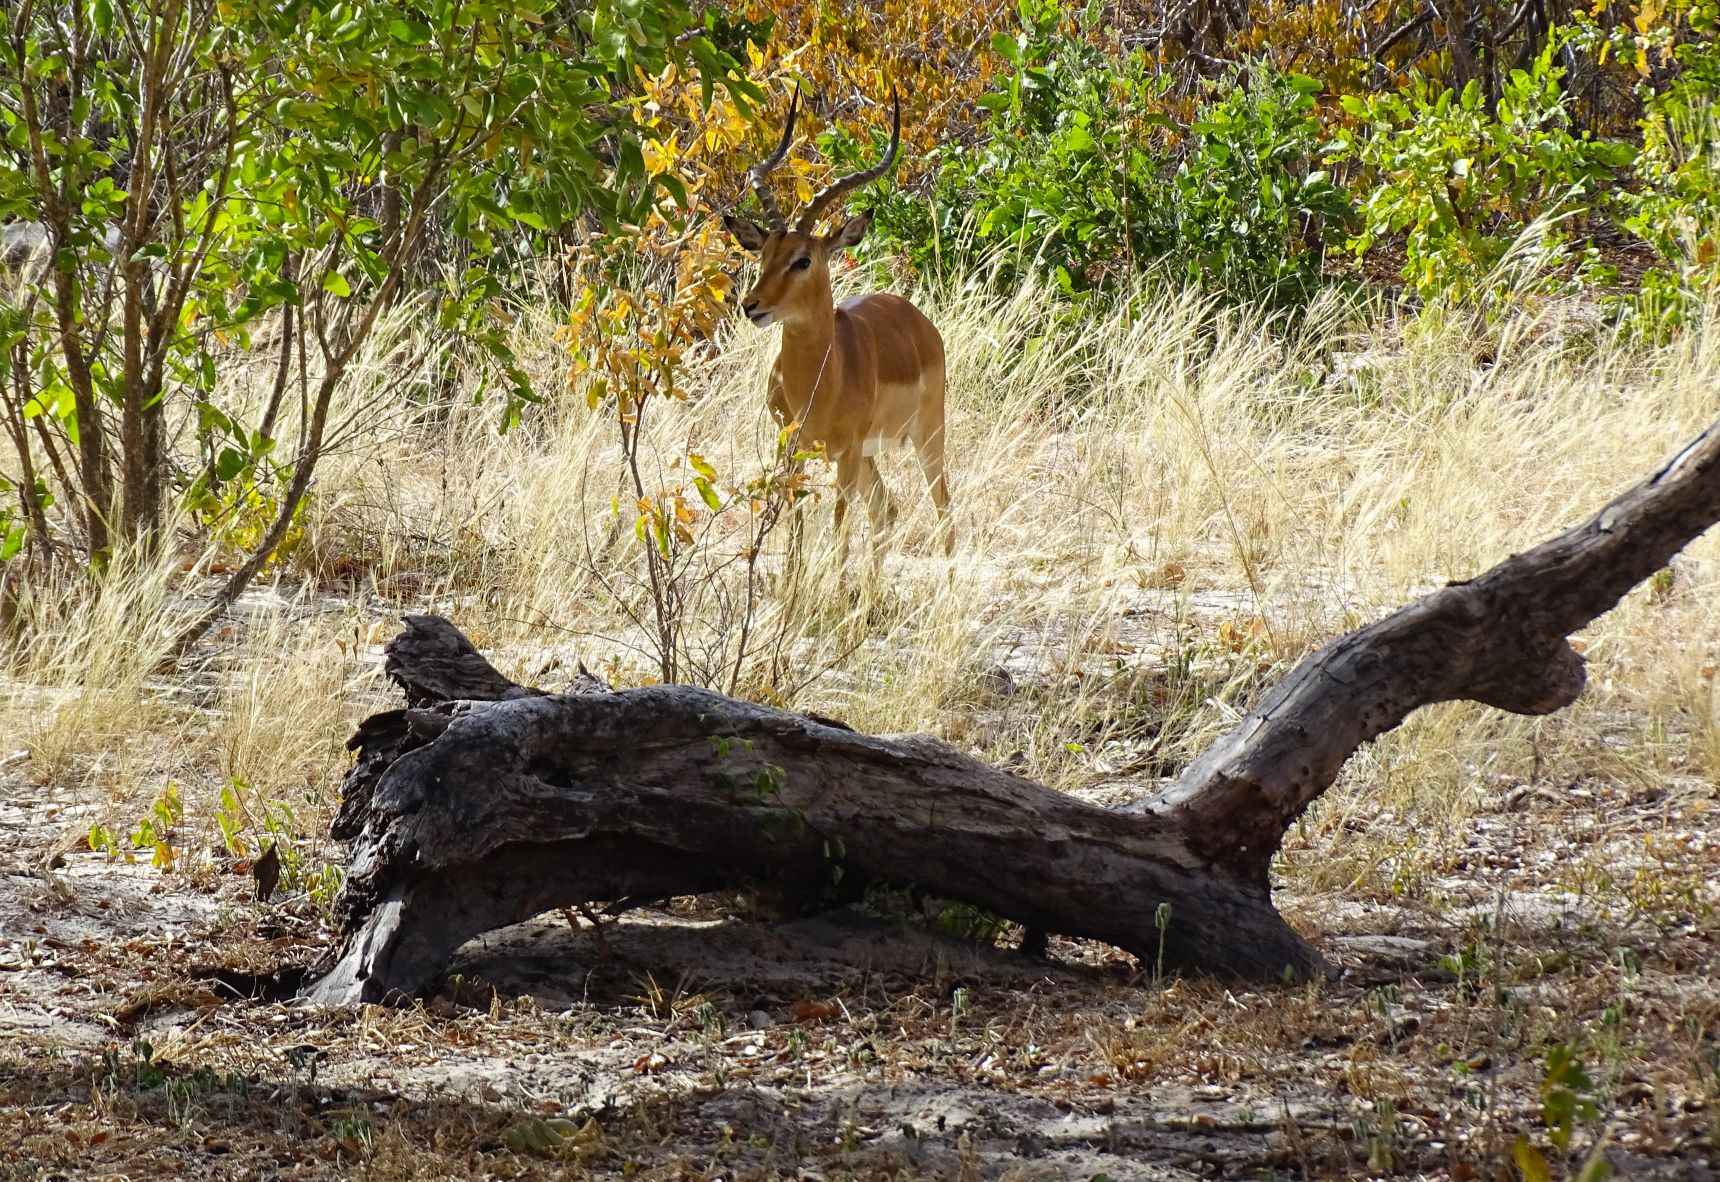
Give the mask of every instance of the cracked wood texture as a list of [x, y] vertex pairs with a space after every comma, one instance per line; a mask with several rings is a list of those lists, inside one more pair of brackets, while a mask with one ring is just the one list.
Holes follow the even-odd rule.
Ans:
[[1466, 582], [1452, 584], [1311, 654], [1161, 795], [1130, 810], [1103, 810], [990, 766], [926, 736], [869, 737], [831, 722], [674, 685], [611, 693], [587, 684], [553, 695], [505, 679], [445, 619], [412, 616], [388, 650], [388, 671], [407, 693], [410, 707], [369, 717], [349, 744], [359, 751], [334, 832], [354, 842], [342, 907], [345, 937], [306, 992], [324, 1002], [385, 1001], [428, 989], [467, 938], [560, 906], [760, 884], [831, 902], [871, 880], [912, 885], [1048, 930], [1103, 940], [1167, 967], [1262, 978], [1323, 973], [1327, 964], [1271, 907], [1268, 867], [1287, 827], [1331, 784], [1348, 755], [1422, 705], [1464, 697], [1518, 713], [1545, 714], [1572, 702], [1584, 686], [1583, 660], [1566, 641], [1720, 518], [1720, 424], [1587, 522]]

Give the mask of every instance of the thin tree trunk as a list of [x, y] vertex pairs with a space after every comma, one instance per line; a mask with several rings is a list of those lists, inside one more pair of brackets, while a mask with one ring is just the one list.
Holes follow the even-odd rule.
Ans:
[[52, 537], [37, 487], [37, 474], [23, 408], [31, 399], [31, 385], [25, 346], [19, 345], [14, 352], [12, 397], [6, 399], [6, 425], [18, 459], [20, 480], [19, 489], [20, 504], [30, 531], [30, 544], [32, 553], [37, 546], [50, 546]]
[[[72, 390], [78, 426], [79, 487], [71, 491], [80, 494], [87, 553], [93, 560], [107, 552], [112, 541], [108, 521], [114, 509], [114, 490], [106, 452], [105, 424], [94, 386], [93, 372], [83, 346], [78, 285], [75, 272], [61, 265], [60, 255], [71, 240], [69, 196], [56, 188], [44, 141], [43, 117], [33, 85], [18, 88], [34, 183], [52, 252], [56, 323], [68, 382]], [[24, 0], [15, 19], [12, 33], [15, 52], [21, 62], [27, 59], [26, 41], [34, 0]]]
[[[264, 438], [273, 439], [277, 421], [291, 373], [297, 338], [295, 331], [295, 307], [290, 301], [281, 305], [281, 330], [280, 353], [272, 387], [258, 430]], [[293, 279], [293, 258], [289, 253], [283, 265], [282, 277], [290, 283]]]
[[135, 255], [150, 238], [150, 221], [158, 200], [175, 200], [175, 194], [158, 195], [156, 169], [157, 142], [170, 105], [169, 74], [182, 7], [181, 0], [168, 0], [162, 10], [153, 13], [143, 26], [131, 25], [144, 54], [141, 64], [142, 100], [126, 193], [121, 250], [123, 258], [114, 260], [125, 276], [121, 307], [123, 380], [121, 404], [121, 476], [122, 482], [121, 533], [126, 540], [150, 549], [159, 541], [164, 436], [160, 387], [150, 381], [149, 314], [146, 304], [152, 263]]

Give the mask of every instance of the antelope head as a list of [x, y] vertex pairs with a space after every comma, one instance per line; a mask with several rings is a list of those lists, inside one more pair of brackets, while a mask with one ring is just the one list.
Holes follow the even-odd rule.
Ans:
[[738, 244], [759, 256], [759, 276], [741, 304], [749, 320], [759, 326], [829, 316], [831, 303], [829, 263], [832, 256], [860, 243], [870, 225], [870, 215], [863, 214], [847, 218], [831, 233], [823, 236], [815, 232], [822, 217], [851, 193], [884, 176], [894, 164], [899, 151], [901, 116], [899, 97], [893, 93], [892, 136], [883, 159], [871, 168], [838, 178], [818, 193], [790, 227], [767, 183], [768, 175], [784, 161], [792, 141], [798, 106], [798, 87], [791, 103], [782, 138], [771, 155], [748, 171], [748, 178], [766, 215], [766, 225], [729, 215], [723, 222]]

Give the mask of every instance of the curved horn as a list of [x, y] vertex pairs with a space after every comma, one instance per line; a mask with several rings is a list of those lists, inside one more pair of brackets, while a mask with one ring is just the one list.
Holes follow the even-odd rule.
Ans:
[[802, 233], [812, 233], [825, 210], [850, 193], [882, 177], [895, 162], [899, 148], [901, 119], [899, 95], [892, 86], [893, 118], [891, 138], [884, 158], [872, 168], [838, 179], [818, 193], [799, 220], [797, 230]]
[[777, 204], [765, 180], [766, 176], [785, 159], [792, 140], [797, 112], [799, 88], [797, 81], [782, 137], [776, 148], [769, 157], [749, 169], [748, 178], [769, 220], [771, 229], [786, 229], [786, 219]]

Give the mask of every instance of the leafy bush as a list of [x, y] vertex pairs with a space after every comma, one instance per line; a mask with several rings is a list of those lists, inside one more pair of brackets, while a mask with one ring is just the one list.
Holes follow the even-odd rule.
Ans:
[[[1318, 165], [1321, 137], [1315, 105], [1319, 82], [1260, 66], [1214, 86], [1186, 129], [1166, 116], [1165, 80], [1145, 53], [1109, 57], [1054, 4], [1023, 3], [1019, 33], [995, 35], [991, 48], [1007, 63], [979, 104], [989, 115], [976, 148], [952, 147], [938, 152], [930, 200], [894, 190], [870, 197], [880, 240], [903, 248], [917, 267], [947, 272], [973, 268], [977, 255], [1008, 254], [1005, 281], [1021, 267], [1042, 266], [1068, 293], [1110, 289], [1152, 263], [1236, 296], [1302, 301], [1317, 285], [1328, 223], [1351, 218], [1349, 203]], [[863, 151], [842, 134], [826, 135], [824, 149], [838, 159], [858, 159]]]
[[[1237, 297], [1294, 305], [1305, 301], [1320, 282], [1328, 247], [1337, 241], [1361, 257], [1386, 245], [1404, 250], [1403, 276], [1419, 296], [1462, 299], [1608, 279], [1597, 248], [1578, 235], [1596, 216], [1628, 213], [1666, 249], [1701, 256], [1708, 233], [1697, 233], [1714, 169], [1692, 146], [1713, 141], [1687, 129], [1663, 147], [1651, 128], [1640, 202], [1620, 204], [1615, 183], [1636, 154], [1631, 146], [1576, 131], [1561, 60], [1579, 60], [1590, 71], [1624, 50], [1581, 38], [1623, 35], [1615, 22], [1540, 34], [1524, 68], [1495, 79], [1496, 100], [1484, 79], [1455, 92], [1418, 72], [1401, 92], [1356, 96], [1367, 70], [1347, 59], [1329, 68], [1306, 54], [1288, 58], [1245, 36], [1239, 44], [1267, 56], [1195, 85], [1152, 53], [1115, 51], [1126, 16], [1101, 6], [1018, 0], [1013, 29], [992, 33], [983, 65], [965, 66], [965, 81], [987, 80], [972, 108], [936, 80], [922, 109], [977, 110], [979, 119], [966, 125], [942, 115], [941, 132], [901, 165], [907, 189], [884, 181], [859, 199], [875, 215], [871, 251], [902, 255], [921, 273], [993, 272], [1005, 284], [1028, 268], [1044, 270], [1068, 294], [1114, 290], [1129, 276], [1152, 267]], [[1695, 11], [1656, 31], [1665, 59], [1677, 58], [1682, 102], [1688, 107], [1714, 53], [1708, 40], [1681, 42], [1678, 29], [1702, 23]], [[875, 159], [884, 133], [873, 119], [824, 132], [821, 154], [840, 169]], [[1667, 271], [1647, 280], [1657, 300], [1701, 279]], [[1645, 79], [1667, 75], [1643, 57], [1634, 68]], [[1000, 16], [993, 2], [971, 17], [982, 24]], [[1655, 118], [1666, 120], [1668, 104], [1648, 102]], [[1293, 60], [1308, 72], [1289, 72], [1272, 63]]]
[[1640, 289], [1625, 301], [1624, 316], [1638, 328], [1658, 336], [1695, 318], [1720, 290], [1720, 122], [1715, 113], [1720, 97], [1720, 45], [1710, 42], [1680, 45], [1674, 51], [1683, 70], [1680, 78], [1660, 91], [1650, 91], [1644, 98], [1645, 117], [1640, 124], [1644, 144], [1636, 162], [1634, 190], [1623, 199], [1626, 227], [1649, 244], [1673, 266], [1652, 268], [1644, 277]]
[[[1406, 260], [1402, 275], [1424, 298], [1442, 295], [1456, 300], [1488, 293], [1514, 244], [1533, 221], [1593, 200], [1618, 169], [1629, 164], [1634, 154], [1629, 145], [1597, 140], [1571, 132], [1560, 85], [1563, 70], [1553, 65], [1551, 41], [1528, 70], [1516, 70], [1504, 81], [1496, 112], [1487, 110], [1480, 86], [1472, 80], [1460, 94], [1417, 77], [1408, 92], [1344, 97], [1340, 103], [1358, 124], [1336, 131], [1332, 159], [1357, 161], [1363, 171], [1361, 183], [1374, 186], [1362, 204], [1362, 226], [1346, 245], [1359, 257], [1383, 241], [1403, 234]], [[1544, 283], [1571, 259], [1565, 238], [1556, 230], [1549, 232], [1538, 278]]]
[[[1149, 109], [1159, 86], [1144, 54], [1112, 61], [1083, 37], [1063, 32], [1062, 7], [1044, 0], [1022, 0], [1019, 32], [995, 34], [990, 45], [1006, 66], [978, 102], [987, 115], [976, 146], [949, 145], [936, 150], [930, 203], [897, 189], [870, 197], [879, 242], [901, 246], [918, 268], [952, 272], [971, 268], [979, 256], [1010, 255], [1005, 281], [1025, 267], [1042, 266], [1070, 293], [1104, 285], [1137, 260], [1165, 254], [1170, 242], [1170, 213], [1155, 197], [1166, 171], [1162, 157], [1151, 150], [1151, 133], [1170, 124]], [[839, 162], [866, 152], [840, 135], [829, 135], [823, 146]]]
[[1175, 251], [1190, 276], [1234, 293], [1295, 303], [1304, 302], [1317, 286], [1330, 222], [1347, 227], [1355, 215], [1348, 198], [1317, 165], [1323, 140], [1315, 103], [1322, 83], [1304, 75], [1284, 75], [1262, 68], [1251, 71], [1246, 85], [1235, 87], [1203, 110], [1190, 129], [1194, 142], [1175, 175]]

